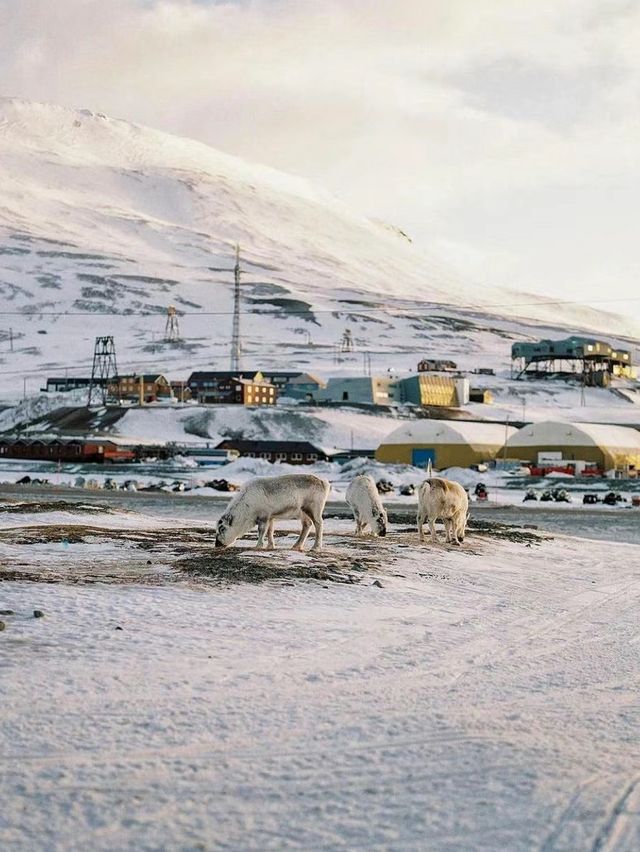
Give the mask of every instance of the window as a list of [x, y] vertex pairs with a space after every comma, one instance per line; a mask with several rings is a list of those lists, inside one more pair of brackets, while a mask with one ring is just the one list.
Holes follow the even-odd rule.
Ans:
[[306, 457], [308, 461], [317, 461], [319, 456], [315, 453], [307, 453]]
[[276, 455], [276, 460], [286, 460], [287, 456], [287, 452], [277, 452]]
[[247, 452], [243, 454], [246, 457], [253, 458], [255, 457], [255, 453], [251, 452]]
[[291, 461], [294, 462], [298, 461], [296, 462], [302, 461], [303, 457], [304, 456], [300, 453], [294, 452], [295, 453], [291, 453]]
[[260, 457], [264, 459], [269, 460], [271, 459], [271, 453], [267, 452], [261, 452], [260, 455]]

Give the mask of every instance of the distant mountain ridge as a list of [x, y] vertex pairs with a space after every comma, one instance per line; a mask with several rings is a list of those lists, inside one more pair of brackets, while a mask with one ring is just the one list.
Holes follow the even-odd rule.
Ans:
[[[519, 311], [552, 327], [600, 329], [603, 334], [637, 335], [637, 323], [576, 305], [566, 309], [544, 306], [544, 300], [468, 283], [446, 266], [420, 252], [400, 229], [363, 218], [306, 181], [223, 154], [203, 144], [83, 110], [2, 98], [0, 102], [0, 291], [4, 312], [0, 319], [0, 343], [6, 384], [18, 387], [25, 374], [34, 385], [43, 371], [88, 370], [94, 336], [114, 333], [122, 363], [128, 369], [151, 364], [172, 373], [194, 366], [225, 366], [228, 354], [234, 245], [241, 245], [243, 278], [243, 331], [247, 359], [355, 372], [362, 365], [359, 357], [337, 363], [336, 347], [346, 325], [352, 327], [359, 349], [379, 354], [385, 364], [400, 367], [417, 351], [445, 356], [469, 352], [470, 342], [459, 337], [451, 350], [447, 332], [438, 340], [437, 312], [483, 327], [495, 325], [495, 316], [507, 319], [506, 332], [521, 327], [512, 318], [520, 302], [528, 305]], [[183, 345], [162, 346], [163, 316], [170, 303], [181, 311]]]

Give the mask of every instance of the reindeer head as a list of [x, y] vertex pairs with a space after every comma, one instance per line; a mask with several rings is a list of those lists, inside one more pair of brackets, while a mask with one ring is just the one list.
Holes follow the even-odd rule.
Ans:
[[215, 547], [217, 548], [230, 546], [239, 536], [241, 533], [240, 529], [236, 529], [239, 525], [232, 511], [226, 511], [219, 520], [216, 531]]
[[375, 527], [374, 532], [378, 535], [382, 537], [386, 536], [388, 519], [386, 510], [384, 508], [380, 510], [374, 509], [373, 515]]

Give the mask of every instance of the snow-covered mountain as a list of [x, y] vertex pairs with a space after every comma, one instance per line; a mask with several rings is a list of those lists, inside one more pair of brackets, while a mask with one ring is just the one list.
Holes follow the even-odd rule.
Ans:
[[[22, 389], [25, 375], [28, 390], [36, 390], [47, 374], [87, 372], [96, 334], [114, 334], [120, 369], [157, 369], [178, 377], [197, 367], [225, 368], [228, 361], [235, 243], [241, 246], [244, 296], [242, 326], [246, 366], [296, 366], [326, 374], [362, 370], [362, 352], [370, 352], [373, 370], [414, 368], [417, 353], [455, 359], [463, 366], [507, 366], [511, 340], [588, 328], [623, 338], [640, 333], [638, 323], [588, 308], [545, 306], [542, 299], [469, 283], [434, 258], [421, 253], [400, 230], [356, 215], [339, 201], [296, 178], [222, 154], [205, 145], [90, 112], [0, 98], [0, 352], [4, 392]], [[164, 314], [171, 303], [181, 312], [182, 344], [163, 344]], [[335, 348], [346, 326], [352, 329], [358, 352], [338, 361]]]

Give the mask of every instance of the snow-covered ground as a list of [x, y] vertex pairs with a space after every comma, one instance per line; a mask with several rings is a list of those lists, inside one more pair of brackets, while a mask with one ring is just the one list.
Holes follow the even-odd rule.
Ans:
[[[124, 850], [191, 849], [348, 849], [631, 850], [640, 846], [640, 724], [637, 711], [640, 583], [637, 546], [522, 533], [521, 538], [471, 532], [461, 549], [418, 544], [416, 533], [395, 525], [386, 540], [354, 541], [350, 523], [330, 519], [324, 556], [294, 555], [281, 548], [294, 540], [291, 521], [278, 525], [290, 533], [275, 553], [259, 555], [238, 547], [234, 558], [250, 572], [260, 562], [282, 580], [224, 583], [175, 571], [187, 547], [197, 550], [205, 565], [216, 562], [206, 530], [168, 522], [164, 532], [146, 516], [127, 515], [129, 534], [115, 512], [92, 518], [70, 507], [56, 528], [42, 525], [43, 513], [18, 512], [1, 534], [0, 572], [14, 579], [0, 583], [0, 608], [13, 610], [0, 637], [2, 676], [0, 846], [4, 849]], [[293, 578], [293, 569], [330, 566], [347, 573], [342, 582]]]
[[[235, 244], [241, 244], [243, 361], [245, 369], [298, 369], [323, 375], [363, 373], [368, 356], [374, 373], [409, 372], [423, 356], [455, 360], [464, 371], [486, 366], [498, 370], [500, 381], [509, 377], [511, 343], [591, 329], [620, 347], [637, 348], [640, 329], [635, 317], [610, 314], [605, 303], [598, 309], [542, 299], [466, 279], [436, 257], [423, 254], [398, 229], [367, 220], [305, 181], [230, 157], [201, 144], [90, 112], [4, 98], [0, 100], [0, 293], [6, 313], [0, 329], [0, 363], [4, 368], [0, 397], [11, 400], [38, 391], [49, 375], [88, 375], [96, 335], [114, 334], [120, 371], [158, 371], [183, 380], [195, 369], [227, 369], [229, 358]], [[175, 344], [163, 342], [168, 305], [178, 308], [182, 341]], [[337, 352], [346, 327], [351, 330], [357, 348], [353, 354]]]

